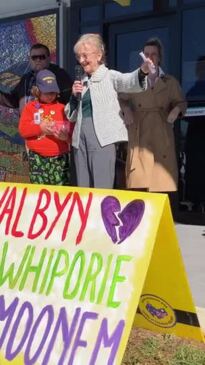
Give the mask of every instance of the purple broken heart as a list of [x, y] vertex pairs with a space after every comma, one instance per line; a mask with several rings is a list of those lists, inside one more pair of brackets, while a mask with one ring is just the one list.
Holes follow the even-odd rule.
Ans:
[[127, 238], [128, 238], [139, 225], [143, 216], [145, 208], [145, 204], [143, 200], [137, 199], [132, 201], [125, 206], [122, 211], [121, 206], [119, 200], [115, 197], [111, 196], [106, 196], [108, 197], [104, 198], [101, 204], [101, 212], [103, 221], [106, 229], [113, 242], [119, 244], [123, 242]]

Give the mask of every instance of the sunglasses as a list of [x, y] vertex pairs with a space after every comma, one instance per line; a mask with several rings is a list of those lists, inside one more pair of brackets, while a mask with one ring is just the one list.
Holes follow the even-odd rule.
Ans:
[[38, 59], [40, 60], [44, 60], [48, 57], [47, 56], [43, 54], [38, 54], [40, 55], [35, 55], [31, 56], [31, 59], [34, 61]]

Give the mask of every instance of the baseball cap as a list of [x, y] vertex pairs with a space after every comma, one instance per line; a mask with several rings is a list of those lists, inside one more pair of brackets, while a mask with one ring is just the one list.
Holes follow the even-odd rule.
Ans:
[[54, 73], [46, 69], [42, 70], [41, 70], [37, 73], [36, 80], [36, 85], [42, 93], [47, 93], [52, 92], [59, 93], [60, 91], [57, 82], [56, 77]]

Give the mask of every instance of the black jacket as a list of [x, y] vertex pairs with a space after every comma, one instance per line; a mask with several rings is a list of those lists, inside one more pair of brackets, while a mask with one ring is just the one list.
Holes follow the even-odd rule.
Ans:
[[[19, 108], [19, 102], [21, 98], [26, 96], [30, 96], [31, 89], [34, 84], [35, 86], [35, 74], [32, 70], [22, 76], [19, 82], [13, 90], [9, 93], [0, 92], [0, 105], [6, 106], [12, 108]], [[55, 74], [60, 91], [60, 95], [58, 100], [65, 105], [69, 100], [71, 94], [72, 82], [70, 77], [66, 71], [62, 68], [55, 64], [50, 63], [48, 69]]]

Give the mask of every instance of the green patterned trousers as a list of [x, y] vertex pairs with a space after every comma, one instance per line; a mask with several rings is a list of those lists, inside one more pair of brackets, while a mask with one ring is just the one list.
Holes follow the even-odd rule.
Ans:
[[58, 185], [70, 185], [70, 163], [69, 152], [62, 155], [58, 156], [49, 157], [45, 157], [31, 151], [29, 151], [29, 175], [31, 183], [37, 184]]

